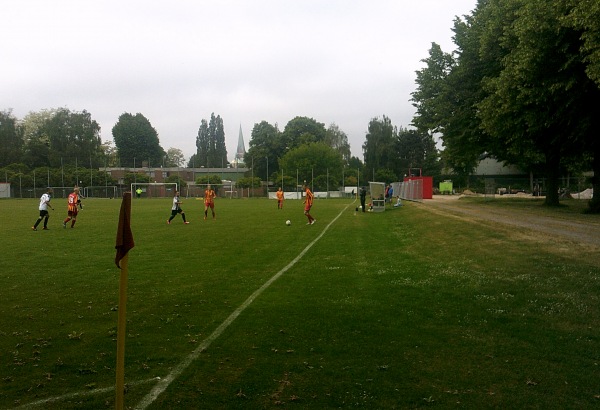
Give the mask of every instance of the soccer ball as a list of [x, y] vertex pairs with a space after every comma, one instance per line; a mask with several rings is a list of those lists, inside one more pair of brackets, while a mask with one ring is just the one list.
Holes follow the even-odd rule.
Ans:
[[291, 221], [289, 220], [287, 220], [286, 223], [287, 226], [290, 226], [291, 225]]

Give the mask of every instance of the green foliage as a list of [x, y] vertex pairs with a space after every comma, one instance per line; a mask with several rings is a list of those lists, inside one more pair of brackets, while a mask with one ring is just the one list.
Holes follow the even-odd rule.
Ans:
[[164, 182], [167, 183], [177, 183], [179, 187], [179, 190], [182, 190], [187, 187], [188, 184], [185, 180], [181, 179], [179, 175], [170, 175], [170, 176], [166, 178]]
[[153, 182], [150, 178], [150, 176], [143, 172], [125, 172], [124, 177], [124, 183], [127, 187], [128, 186], [134, 183], [149, 183]]
[[327, 178], [329, 174], [329, 184], [330, 188], [336, 189], [341, 185], [343, 165], [343, 159], [341, 154], [337, 151], [324, 143], [311, 143], [309, 144], [301, 145], [294, 149], [289, 150], [280, 161], [280, 166], [286, 171], [297, 170], [299, 180], [311, 182], [315, 178], [319, 177], [324, 179], [326, 186]]
[[327, 128], [325, 137], [324, 142], [335, 150], [336, 150], [341, 154], [345, 164], [348, 164], [351, 156], [351, 150], [346, 133], [341, 130], [337, 124], [333, 123]]
[[[418, 112], [413, 124], [429, 133], [442, 132], [445, 149], [443, 156], [445, 164], [461, 175], [471, 172], [480, 154], [487, 153], [499, 160], [518, 165], [524, 170], [533, 170], [541, 165], [548, 180], [547, 205], [558, 205], [558, 178], [572, 162], [600, 155], [597, 136], [600, 125], [600, 106], [596, 103], [600, 98], [600, 90], [594, 76], [593, 55], [599, 44], [598, 19], [600, 8], [596, 2], [576, 2], [564, 0], [549, 3], [543, 0], [516, 0], [506, 1], [494, 0], [479, 3], [471, 16], [456, 20], [454, 40], [458, 47], [455, 60], [434, 45], [427, 60], [427, 66], [417, 74], [418, 91], [412, 94]], [[592, 163], [600, 172], [600, 160]]]
[[318, 122], [312, 118], [306, 117], [295, 117], [287, 123], [281, 136], [283, 145], [286, 149], [290, 150], [298, 147], [302, 145], [321, 142], [325, 142], [327, 133], [327, 131], [324, 124]]
[[112, 130], [113, 137], [120, 159], [120, 166], [127, 167], [140, 167], [143, 163], [147, 166], [156, 166], [161, 165], [165, 154], [163, 149], [160, 145], [157, 131], [153, 128], [149, 120], [140, 113], [133, 115], [129, 113], [122, 113]]
[[196, 138], [196, 144], [197, 150], [194, 159], [196, 167], [204, 166], [208, 168], [213, 167], [227, 166], [227, 152], [225, 144], [225, 138], [223, 122], [221, 117], [212, 113], [209, 123], [203, 118]]
[[17, 125], [17, 120], [9, 109], [8, 111], [0, 111], [0, 167], [20, 161], [23, 153], [23, 128]]
[[79, 185], [83, 187], [92, 185], [115, 185], [116, 183], [109, 174], [102, 170], [79, 167], [72, 165], [67, 165], [61, 168], [38, 167], [33, 170], [23, 164], [11, 164], [3, 168], [0, 168], [0, 180], [11, 183], [15, 187], [21, 187], [25, 189], [36, 188], [40, 188], [50, 186], [72, 186]]
[[212, 175], [202, 175], [197, 177], [196, 180], [196, 184], [202, 185], [207, 184], [221, 184], [222, 182], [221, 178], [218, 174], [214, 174]]
[[271, 171], [275, 171], [279, 169], [278, 159], [285, 153], [285, 147], [281, 135], [277, 127], [272, 125], [265, 121], [263, 121], [254, 125], [251, 135], [251, 139], [249, 143], [249, 148], [245, 154], [244, 161], [247, 167], [252, 167], [257, 175], [267, 175], [267, 168]]
[[258, 177], [244, 177], [237, 180], [235, 184], [237, 188], [256, 188], [261, 186], [261, 179]]
[[393, 169], [397, 160], [395, 147], [397, 136], [397, 128], [393, 126], [390, 119], [384, 115], [382, 119], [374, 118], [369, 122], [367, 135], [363, 146], [363, 150], [365, 162], [365, 167], [368, 173], [374, 170], [385, 168]]
[[103, 152], [101, 148], [102, 142], [100, 136], [100, 127], [98, 123], [91, 118], [91, 114], [84, 110], [81, 113], [73, 112], [66, 108], [58, 108], [54, 115], [45, 121], [42, 132], [47, 136], [49, 142], [48, 157], [48, 164], [53, 167], [58, 167], [62, 165], [79, 165], [86, 164], [92, 167], [97, 167], [104, 163], [103, 158]]
[[185, 163], [185, 157], [181, 149], [171, 147], [167, 151], [164, 158], [164, 166], [169, 168], [174, 167], [182, 167]]

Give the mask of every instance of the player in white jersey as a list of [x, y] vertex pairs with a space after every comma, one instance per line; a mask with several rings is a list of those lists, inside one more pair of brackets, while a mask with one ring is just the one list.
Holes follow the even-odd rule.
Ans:
[[51, 196], [53, 192], [52, 188], [48, 187], [46, 192], [40, 197], [39, 210], [39, 216], [31, 230], [37, 231], [37, 227], [44, 218], [43, 230], [48, 230], [47, 224], [49, 217], [48, 208], [55, 210], [50, 204]]
[[188, 223], [190, 222], [186, 221], [186, 217], [185, 214], [181, 208], [181, 202], [179, 196], [179, 191], [176, 191], [173, 200], [170, 219], [167, 220], [167, 224], [170, 224], [177, 214], [181, 214], [184, 224], [190, 224]]

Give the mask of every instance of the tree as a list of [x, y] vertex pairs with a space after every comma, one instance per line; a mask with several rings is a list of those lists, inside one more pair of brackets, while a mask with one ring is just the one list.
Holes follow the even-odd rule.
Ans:
[[283, 131], [282, 136], [283, 149], [292, 149], [304, 144], [319, 142], [324, 142], [326, 138], [326, 132], [325, 125], [311, 118], [305, 117], [296, 117], [287, 123]]
[[220, 116], [216, 116], [212, 113], [209, 123], [204, 119], [201, 120], [201, 124], [197, 135], [196, 142], [197, 151], [194, 159], [196, 167], [203, 166], [208, 168], [225, 166], [227, 162], [227, 152], [226, 148], [223, 121]]
[[263, 121], [254, 125], [251, 134], [251, 138], [249, 142], [249, 148], [245, 155], [244, 160], [247, 167], [253, 166], [255, 175], [266, 176], [267, 172], [267, 168], [271, 173], [276, 172], [279, 168], [278, 160], [283, 155], [285, 150], [282, 141], [281, 134], [276, 125], [272, 125], [265, 121]]
[[118, 151], [114, 145], [114, 141], [109, 140], [104, 142], [101, 146], [101, 149], [103, 153], [104, 158], [104, 162], [103, 166], [112, 167], [118, 167], [119, 165]]
[[164, 160], [164, 167], [182, 167], [185, 163], [185, 157], [182, 150], [172, 147], [167, 150]]
[[45, 123], [52, 118], [57, 111], [52, 109], [50, 110], [42, 110], [38, 112], [30, 112], [22, 120], [24, 144], [24, 154], [23, 159], [25, 163], [32, 167], [43, 166], [50, 166], [49, 159], [50, 144], [49, 137], [45, 131]]
[[324, 142], [331, 147], [341, 153], [343, 159], [346, 164], [349, 162], [351, 155], [351, 151], [350, 146], [347, 135], [333, 122], [326, 131], [325, 139]]
[[221, 177], [218, 175], [214, 174], [212, 175], [201, 175], [197, 177], [195, 183], [201, 185], [208, 184], [212, 184], [217, 185], [222, 183]]
[[397, 136], [397, 129], [392, 124], [390, 119], [384, 115], [382, 119], [374, 118], [369, 122], [367, 135], [363, 147], [363, 153], [365, 161], [365, 167], [368, 172], [372, 172], [370, 175], [372, 176], [375, 170], [387, 168], [388, 169], [394, 169], [396, 158], [396, 151], [395, 147]]
[[502, 159], [515, 163], [515, 155], [533, 157], [541, 154], [547, 179], [546, 205], [555, 206], [559, 204], [558, 187], [560, 173], [566, 157], [582, 157], [590, 124], [600, 115], [600, 111], [594, 101], [600, 100], [600, 90], [586, 74], [580, 49], [581, 32], [566, 26], [562, 23], [570, 11], [569, 1], [565, 0], [548, 3], [542, 0], [514, 0], [506, 3], [498, 2], [497, 7], [519, 10], [509, 25], [502, 20], [492, 20], [487, 23], [493, 27], [497, 24], [504, 34], [498, 38], [481, 38], [495, 49], [503, 49], [502, 69], [498, 75], [485, 81], [484, 86], [488, 94], [478, 106], [482, 125], [495, 141], [493, 154]]
[[22, 157], [23, 141], [23, 128], [17, 124], [17, 119], [12, 114], [10, 110], [6, 111], [0, 111], [0, 167], [3, 166], [21, 161]]
[[438, 159], [438, 153], [431, 135], [414, 130], [399, 128], [396, 146], [396, 165], [393, 169], [397, 177], [401, 177], [408, 172], [409, 168], [421, 168], [424, 175], [439, 175], [440, 169]]
[[565, 19], [565, 24], [581, 32], [581, 40], [583, 40], [580, 50], [582, 54], [584, 63], [586, 63], [586, 73], [600, 88], [600, 3], [596, 0], [571, 0], [569, 3], [571, 7], [570, 12]]
[[[600, 87], [600, 3], [595, 0], [574, 0], [569, 3], [573, 6], [569, 14], [565, 19], [565, 24], [582, 33], [581, 36], [582, 44], [580, 50], [583, 57], [583, 61], [586, 65], [585, 69], [589, 78], [594, 81], [597, 86]], [[592, 180], [594, 192], [600, 192], [600, 142], [597, 136], [600, 125], [600, 115], [596, 112], [585, 121], [581, 121], [580, 124], [588, 124], [587, 131], [583, 133], [589, 155], [592, 159], [592, 167], [595, 176]], [[589, 207], [589, 211], [595, 213], [600, 213], [600, 195], [595, 195], [590, 202]], [[592, 102], [588, 108], [592, 109], [598, 106], [597, 102]]]
[[[281, 158], [280, 163], [281, 167], [289, 172], [297, 170], [300, 181], [307, 181], [310, 185], [318, 176], [325, 177], [325, 183], [329, 182], [330, 189], [333, 186], [337, 189], [342, 183], [343, 159], [340, 153], [323, 142], [315, 143], [303, 144], [296, 148], [289, 151]], [[321, 190], [326, 188], [322, 183], [317, 187]]]
[[43, 125], [43, 133], [47, 136], [50, 146], [48, 154], [48, 159], [51, 166], [56, 167], [66, 164], [73, 164], [77, 165], [84, 164], [97, 167], [104, 163], [103, 159], [102, 142], [100, 136], [100, 127], [98, 123], [91, 118], [91, 114], [85, 110], [81, 112], [73, 112], [66, 108], [58, 108], [50, 118], [46, 119]]
[[112, 130], [113, 138], [119, 154], [120, 162], [121, 166], [130, 167], [140, 167], [145, 161], [149, 167], [161, 164], [165, 153], [160, 144], [157, 131], [153, 128], [149, 120], [140, 113], [133, 115], [129, 113], [122, 113]]
[[416, 72], [416, 79], [417, 89], [411, 95], [411, 100], [416, 109], [415, 117], [413, 118], [412, 125], [416, 127], [418, 131], [432, 134], [443, 133], [447, 119], [444, 115], [448, 109], [444, 109], [448, 102], [442, 97], [445, 89], [448, 76], [455, 64], [453, 57], [449, 54], [443, 52], [440, 46], [436, 43], [432, 43], [428, 59], [420, 60], [426, 64], [426, 67]]

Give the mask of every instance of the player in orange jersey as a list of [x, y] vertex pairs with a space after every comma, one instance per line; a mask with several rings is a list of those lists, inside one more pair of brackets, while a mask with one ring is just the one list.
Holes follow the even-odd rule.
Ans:
[[78, 213], [78, 207], [82, 208], [79, 192], [80, 190], [78, 186], [75, 186], [73, 191], [68, 197], [68, 215], [63, 222], [63, 228], [66, 228], [68, 222], [71, 221], [71, 228], [74, 228], [76, 221]]
[[214, 199], [216, 195], [215, 191], [212, 189], [210, 184], [208, 184], [206, 189], [204, 193], [204, 203], [205, 207], [204, 212], [204, 219], [205, 221], [208, 215], [208, 209], [210, 208], [211, 210], [213, 219], [217, 218], [216, 217], [214, 209]]
[[283, 209], [284, 193], [281, 187], [279, 187], [278, 192], [277, 190], [276, 195], [278, 203], [278, 209]]
[[317, 221], [311, 216], [310, 212], [313, 202], [314, 196], [307, 184], [305, 181], [304, 185], [306, 200], [303, 202], [305, 206], [304, 209], [304, 214], [306, 215], [308, 219], [308, 223], [306, 224], [311, 225], [313, 224]]

